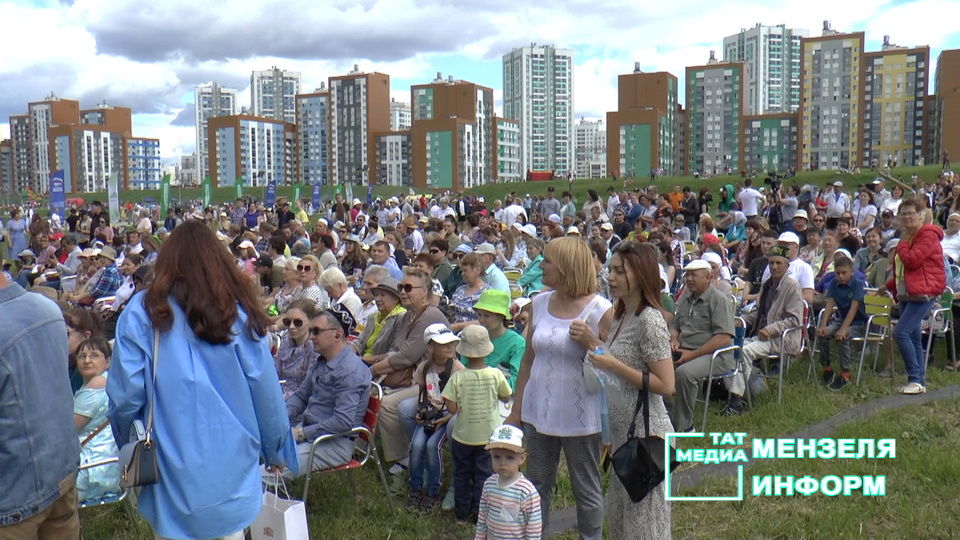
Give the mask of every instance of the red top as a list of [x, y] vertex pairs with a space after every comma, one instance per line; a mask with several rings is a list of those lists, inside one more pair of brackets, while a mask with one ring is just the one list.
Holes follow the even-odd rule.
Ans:
[[[896, 248], [897, 258], [903, 265], [906, 291], [911, 296], [938, 296], [946, 289], [946, 276], [943, 253], [940, 243], [943, 237], [943, 230], [933, 225], [924, 224], [909, 242], [900, 241]], [[887, 288], [896, 295], [897, 290], [895, 280], [898, 272], [895, 265], [893, 276], [887, 283]]]

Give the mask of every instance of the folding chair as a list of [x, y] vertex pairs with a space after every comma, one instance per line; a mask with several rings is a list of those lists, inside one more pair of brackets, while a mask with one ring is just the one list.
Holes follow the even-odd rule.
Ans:
[[[787, 353], [785, 349], [785, 341], [788, 335], [792, 332], [799, 332], [801, 341], [800, 350], [797, 355], [802, 354], [806, 341], [811, 309], [809, 304], [803, 300], [803, 317], [800, 325], [787, 328], [781, 332], [779, 350], [777, 354], [769, 354], [763, 357], [764, 366], [764, 370], [761, 376], [766, 379], [777, 379], [778, 383], [778, 403], [782, 402], [782, 398], [783, 378], [784, 374], [789, 368], [793, 355]], [[776, 374], [769, 374], [769, 362], [776, 359], [780, 360]]]
[[[129, 493], [127, 488], [121, 488], [117, 486], [118, 492], [95, 500], [84, 500], [78, 501], [78, 508], [84, 508], [116, 503], [124, 501], [127, 497]], [[114, 457], [98, 461], [80, 465], [78, 470], [81, 471], [118, 463], [119, 461], [118, 457]]]
[[880, 344], [887, 338], [888, 330], [892, 326], [891, 315], [893, 300], [888, 295], [866, 295], [863, 300], [868, 318], [863, 337], [852, 337], [848, 339], [855, 343], [862, 343], [861, 352], [857, 374], [856, 385], [860, 384], [862, 369], [869, 342], [877, 343], [874, 359], [873, 369], [876, 370], [877, 363], [879, 358]]
[[[308, 497], [311, 476], [315, 474], [321, 474], [358, 469], [365, 465], [371, 459], [375, 464], [388, 501], [392, 503], [392, 499], [376, 444], [375, 439], [376, 430], [383, 397], [383, 390], [379, 384], [372, 382], [370, 395], [366, 412], [362, 424], [342, 433], [321, 435], [312, 441], [308, 457], [306, 470], [305, 479], [303, 498], [305, 505]], [[315, 448], [318, 444], [339, 437], [356, 437], [356, 444], [354, 450], [354, 455], [347, 463], [334, 467], [312, 471]], [[350, 475], [351, 486], [356, 497], [356, 486], [354, 476]]]
[[505, 268], [503, 271], [504, 274], [511, 283], [516, 282], [522, 275], [522, 270], [515, 268]]
[[953, 321], [952, 306], [954, 298], [954, 293], [952, 289], [948, 287], [941, 295], [939, 306], [935, 305], [928, 315], [921, 323], [921, 329], [923, 333], [928, 334], [928, 339], [924, 357], [923, 368], [924, 373], [931, 354], [934, 342], [937, 337], [946, 338], [948, 333], [951, 333], [950, 338], [946, 340], [948, 345], [950, 358], [955, 358], [954, 342], [952, 338], [953, 326]]
[[[737, 320], [742, 324], [735, 326], [734, 344], [729, 346], [718, 349], [711, 356], [710, 368], [707, 377], [701, 379], [697, 384], [701, 384], [704, 379], [707, 383], [704, 395], [704, 408], [701, 431], [706, 433], [706, 430], [712, 385], [714, 379], [724, 379], [733, 377], [737, 375], [746, 373], [745, 365], [745, 361], [741, 353], [745, 334], [745, 326], [742, 318], [737, 317]], [[718, 373], [714, 373], [714, 365], [717, 358], [722, 354], [732, 351], [734, 355], [735, 361], [734, 369]], [[750, 396], [749, 387], [745, 392], [749, 406], [752, 407], [752, 401]], [[748, 386], [748, 381], [745, 381], [745, 386]]]

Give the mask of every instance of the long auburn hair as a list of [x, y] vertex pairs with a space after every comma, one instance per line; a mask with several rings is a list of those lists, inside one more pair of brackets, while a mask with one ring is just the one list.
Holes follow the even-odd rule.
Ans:
[[248, 315], [248, 327], [251, 337], [265, 336], [268, 323], [266, 315], [258, 300], [253, 283], [235, 264], [230, 254], [216, 238], [213, 232], [200, 221], [187, 221], [177, 227], [164, 243], [156, 261], [154, 281], [145, 294], [144, 305], [155, 328], [164, 331], [171, 329], [174, 314], [168, 300], [171, 295], [186, 314], [189, 325], [198, 338], [212, 344], [226, 344], [232, 341], [231, 329], [238, 316], [238, 303]]
[[[661, 309], [659, 284], [660, 278], [659, 266], [656, 248], [648, 243], [640, 243], [631, 241], [621, 243], [614, 252], [614, 255], [619, 255], [624, 265], [625, 277], [630, 288], [639, 288], [640, 294], [640, 302], [635, 314], [639, 314], [648, 306], [657, 309]], [[620, 298], [615, 305], [614, 317], [619, 318], [624, 315], [625, 303]], [[631, 273], [638, 283], [632, 284], [629, 276]]]

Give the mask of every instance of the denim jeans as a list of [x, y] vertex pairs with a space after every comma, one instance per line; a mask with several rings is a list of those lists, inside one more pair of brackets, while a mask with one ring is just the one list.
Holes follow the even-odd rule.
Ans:
[[428, 435], [423, 426], [417, 426], [412, 436], [409, 463], [410, 489], [412, 494], [421, 492], [424, 482], [424, 472], [426, 472], [427, 495], [431, 497], [439, 497], [443, 467], [443, 445], [446, 439], [447, 427], [445, 423]]
[[[863, 323], [854, 322], [849, 326], [846, 340], [837, 342], [839, 362], [842, 371], [849, 372], [851, 363], [851, 346], [850, 337], [863, 337], [865, 327]], [[822, 339], [821, 344], [821, 357], [820, 362], [823, 367], [827, 367], [831, 365], [831, 346], [834, 341], [833, 337], [842, 325], [843, 320], [835, 317], [828, 322], [826, 329], [827, 333]]]
[[455, 503], [454, 512], [457, 519], [465, 519], [471, 515], [479, 512], [479, 504], [484, 482], [492, 475], [492, 465], [490, 455], [483, 445], [474, 446], [460, 443], [452, 439], [454, 498]]
[[908, 382], [924, 385], [925, 381], [924, 351], [922, 342], [920, 325], [922, 320], [929, 312], [935, 301], [935, 299], [921, 302], [899, 302], [900, 319], [893, 331], [893, 339], [897, 344], [905, 365], [905, 369], [908, 376]]

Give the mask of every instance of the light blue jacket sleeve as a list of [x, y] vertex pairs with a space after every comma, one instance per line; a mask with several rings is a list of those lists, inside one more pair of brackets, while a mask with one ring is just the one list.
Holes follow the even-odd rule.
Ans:
[[241, 338], [235, 347], [250, 391], [260, 432], [261, 454], [267, 465], [283, 465], [297, 473], [298, 465], [296, 446], [288, 420], [287, 411], [278, 377], [266, 339], [252, 340], [245, 327], [241, 332]]
[[108, 416], [118, 447], [121, 447], [130, 440], [130, 431], [133, 421], [139, 419], [145, 422], [147, 397], [145, 374], [149, 374], [147, 364], [150, 357], [153, 342], [152, 327], [144, 310], [138, 309], [143, 297], [141, 293], [130, 300], [130, 309], [125, 309], [120, 315], [116, 329], [116, 336], [107, 381], [106, 390], [109, 400]]

